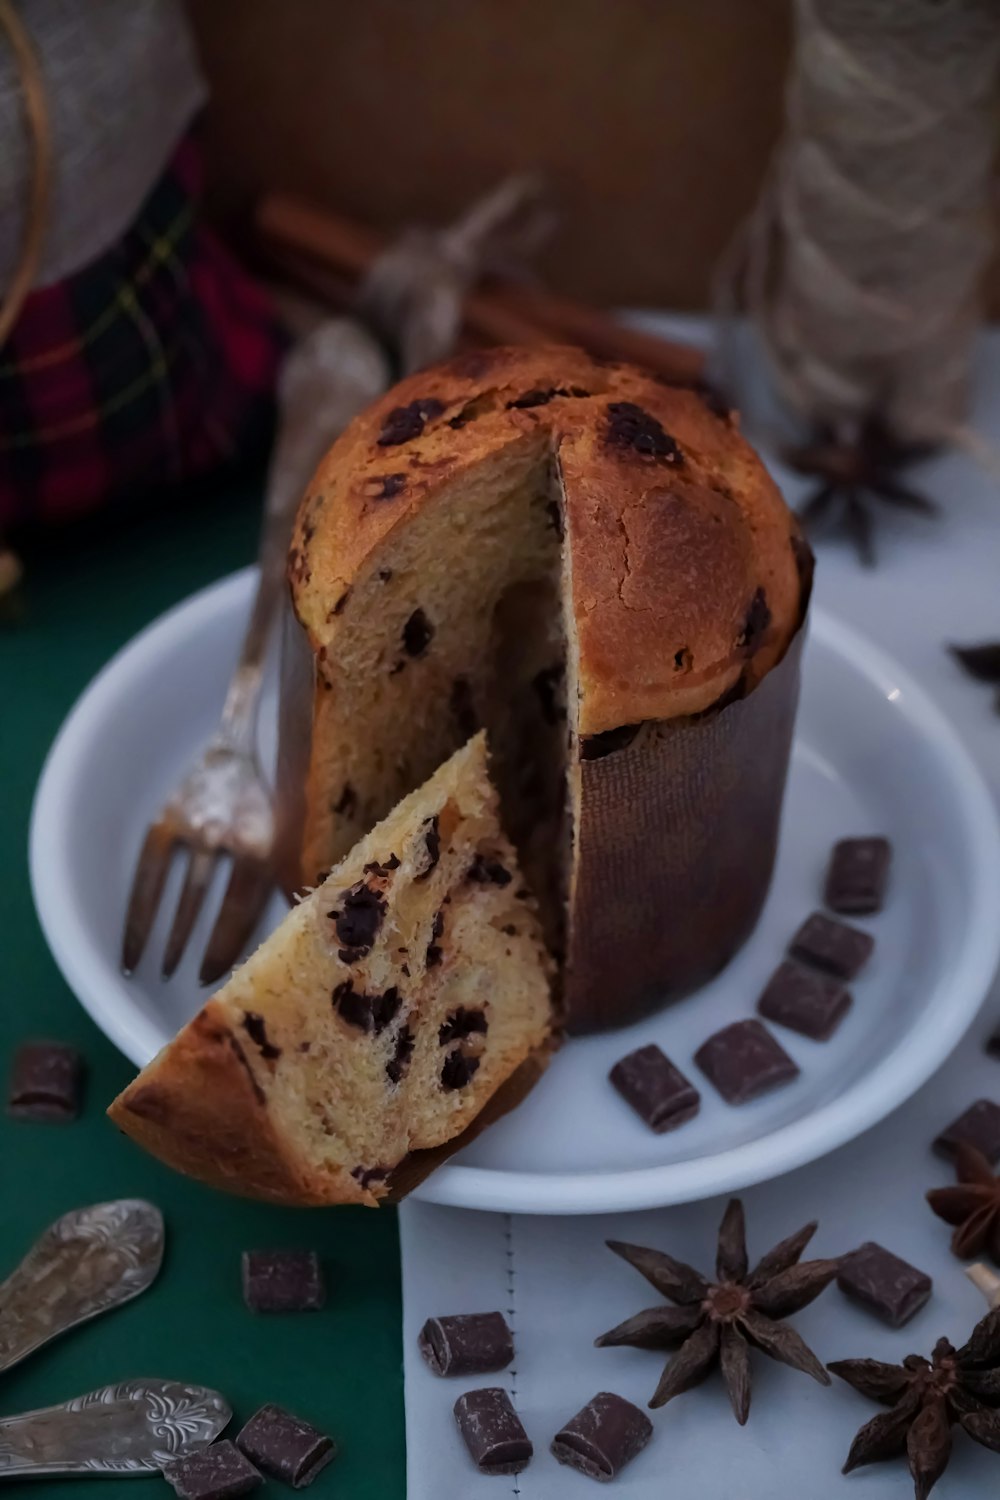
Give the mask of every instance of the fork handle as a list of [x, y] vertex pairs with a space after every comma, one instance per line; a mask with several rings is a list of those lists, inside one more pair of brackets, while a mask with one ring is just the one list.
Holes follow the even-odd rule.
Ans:
[[388, 378], [384, 359], [371, 335], [356, 321], [345, 318], [325, 321], [295, 346], [286, 359], [278, 386], [279, 425], [268, 476], [258, 552], [258, 582], [244, 639], [223, 707], [220, 736], [227, 745], [252, 754], [269, 638], [285, 591], [285, 562], [291, 527], [298, 500], [329, 443], [348, 421], [384, 388]]

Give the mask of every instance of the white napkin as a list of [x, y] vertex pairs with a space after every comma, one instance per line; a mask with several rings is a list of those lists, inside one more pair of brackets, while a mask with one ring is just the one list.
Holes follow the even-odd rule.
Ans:
[[[640, 1276], [603, 1246], [608, 1237], [657, 1246], [710, 1272], [724, 1198], [683, 1207], [615, 1217], [557, 1218], [479, 1214], [409, 1202], [401, 1210], [409, 1500], [490, 1500], [508, 1494], [531, 1500], [560, 1500], [587, 1495], [591, 1481], [558, 1465], [547, 1448], [560, 1425], [600, 1389], [612, 1390], [645, 1408], [667, 1356], [633, 1349], [594, 1349], [593, 1337], [660, 1298]], [[813, 1217], [821, 1226], [806, 1257], [839, 1253], [872, 1238], [932, 1275], [935, 1292], [904, 1330], [890, 1331], [832, 1288], [791, 1321], [823, 1361], [860, 1356], [897, 1359], [909, 1352], [927, 1353], [941, 1334], [960, 1344], [987, 1307], [948, 1249], [950, 1231], [924, 1203], [925, 1189], [953, 1181], [952, 1169], [929, 1151], [933, 1136], [977, 1097], [1000, 1099], [1000, 1062], [983, 1054], [982, 1043], [1000, 1012], [999, 986], [963, 1044], [939, 1074], [889, 1120], [820, 1162], [744, 1193], [751, 1259]], [[937, 460], [922, 477], [943, 515], [929, 524], [889, 510], [879, 518], [880, 566], [869, 573], [839, 541], [821, 546], [817, 601], [871, 635], [910, 669], [954, 723], [1000, 797], [1000, 724], [989, 689], [975, 685], [949, 661], [944, 644], [1000, 638], [1000, 486], [963, 456]], [[908, 1500], [913, 1488], [903, 1460], [875, 1466], [845, 1480], [839, 1471], [855, 1431], [879, 1410], [838, 1380], [828, 1391], [807, 1377], [753, 1353], [753, 1404], [747, 1428], [738, 1428], [716, 1376], [653, 1414], [653, 1440], [614, 1483], [613, 1495], [638, 1500]], [[449, 1380], [433, 1376], [416, 1351], [419, 1328], [431, 1314], [499, 1310], [514, 1328], [516, 1355], [512, 1368], [494, 1376]], [[488, 1384], [506, 1387], [536, 1448], [533, 1462], [519, 1477], [484, 1477], [475, 1472], [450, 1410], [461, 1391]], [[970, 1500], [997, 1491], [1000, 1461], [958, 1432], [953, 1458], [934, 1495], [942, 1500]], [[985, 336], [976, 428], [1000, 448], [1000, 334]], [[794, 502], [804, 485], [774, 463], [773, 468]]]

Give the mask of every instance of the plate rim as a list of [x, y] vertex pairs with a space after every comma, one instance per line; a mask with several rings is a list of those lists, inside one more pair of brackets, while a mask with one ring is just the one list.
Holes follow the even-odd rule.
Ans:
[[[812, 607], [809, 631], [888, 697], [891, 693], [947, 770], [959, 810], [970, 869], [973, 898], [967, 910], [967, 933], [956, 964], [932, 989], [922, 1023], [911, 1029], [875, 1066], [830, 1103], [765, 1135], [704, 1157], [620, 1171], [528, 1173], [447, 1162], [413, 1192], [413, 1198], [439, 1205], [489, 1211], [555, 1215], [627, 1212], [691, 1202], [772, 1179], [831, 1153], [894, 1112], [945, 1062], [973, 1022], [988, 993], [1000, 956], [1000, 924], [995, 923], [991, 894], [1000, 888], [1000, 820], [990, 791], [964, 743], [930, 696], [890, 654], [825, 609]], [[176, 603], [123, 645], [85, 687], [61, 725], [45, 759], [33, 799], [29, 835], [29, 876], [36, 912], [48, 946], [69, 988], [99, 1029], [133, 1062], [159, 1043], [153, 1023], [134, 1006], [130, 1012], [107, 986], [83, 924], [62, 905], [45, 856], [60, 830], [79, 744], [87, 737], [110, 695], [118, 696], [121, 670], [137, 673], [179, 617], [224, 611], [233, 596], [248, 591], [255, 569], [251, 566], [230, 574]], [[947, 988], [949, 1004], [935, 1009], [934, 998]]]

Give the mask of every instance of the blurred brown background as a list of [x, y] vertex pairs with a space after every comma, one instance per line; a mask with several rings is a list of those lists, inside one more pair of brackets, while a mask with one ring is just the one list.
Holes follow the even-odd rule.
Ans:
[[[390, 229], [408, 219], [443, 220], [514, 167], [542, 166], [554, 185], [563, 218], [546, 262], [553, 285], [603, 303], [703, 307], [711, 267], [753, 199], [780, 122], [789, 37], [789, 0], [279, 0], [192, 0], [191, 9], [214, 94], [209, 133], [219, 207], [229, 214], [264, 184], [294, 190]], [[1000, 276], [993, 274], [994, 310], [1000, 303]]]

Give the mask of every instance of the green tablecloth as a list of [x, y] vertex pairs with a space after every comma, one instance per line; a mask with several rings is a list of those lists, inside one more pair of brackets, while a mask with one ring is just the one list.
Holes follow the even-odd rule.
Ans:
[[[76, 1330], [0, 1378], [0, 1415], [46, 1405], [110, 1382], [143, 1374], [190, 1380], [222, 1390], [235, 1410], [233, 1430], [265, 1401], [277, 1401], [334, 1435], [342, 1451], [309, 1493], [361, 1500], [396, 1500], [405, 1491], [398, 1249], [395, 1215], [388, 1210], [284, 1211], [214, 1194], [165, 1170], [117, 1133], [104, 1117], [104, 1106], [132, 1074], [131, 1065], [97, 1032], [62, 980], [40, 934], [29, 891], [26, 850], [31, 799], [45, 753], [70, 706], [101, 665], [142, 626], [182, 597], [253, 558], [258, 510], [253, 483], [246, 482], [65, 539], [37, 556], [30, 555], [21, 619], [0, 625], [0, 1053], [5, 1073], [15, 1044], [28, 1036], [58, 1037], [80, 1046], [90, 1066], [84, 1118], [70, 1127], [16, 1122], [0, 1115], [0, 1278], [7, 1274], [47, 1224], [71, 1207], [120, 1196], [147, 1196], [163, 1210], [169, 1239], [163, 1271], [155, 1287], [129, 1306]], [[315, 1247], [324, 1258], [329, 1305], [320, 1313], [254, 1317], [240, 1300], [240, 1253], [245, 1247]], [[37, 1482], [31, 1493], [49, 1496], [131, 1494], [137, 1499], [173, 1493], [159, 1479]]]

